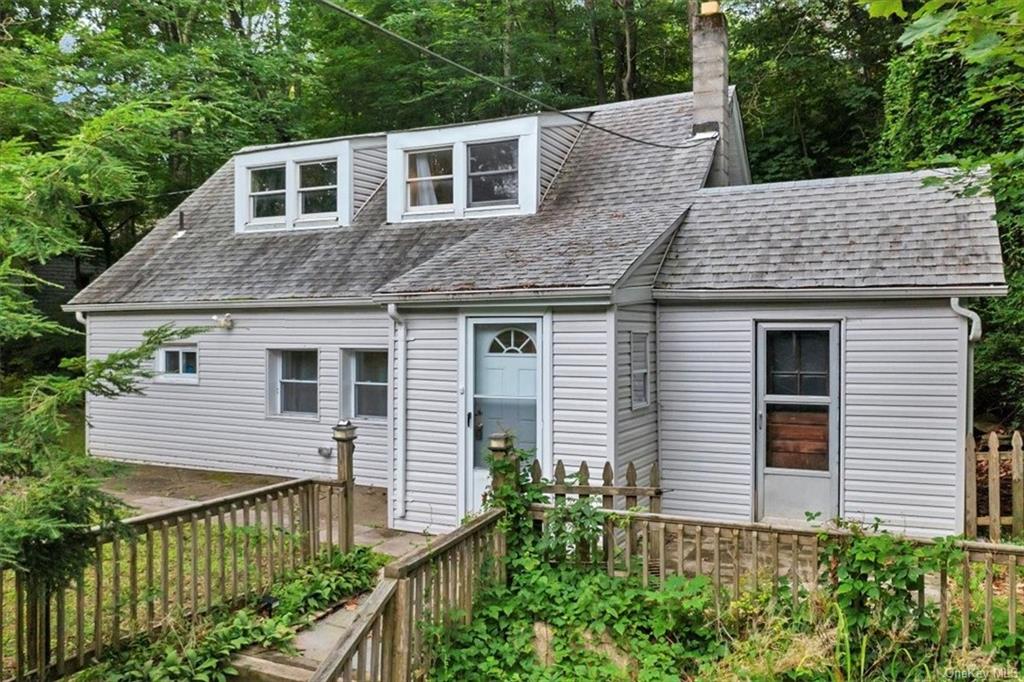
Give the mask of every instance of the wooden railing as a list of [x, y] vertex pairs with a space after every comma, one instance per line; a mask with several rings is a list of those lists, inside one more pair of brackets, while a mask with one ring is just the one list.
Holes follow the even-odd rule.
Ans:
[[348, 551], [354, 544], [354, 488], [353, 463], [355, 427], [341, 422], [332, 432], [337, 445], [337, 480], [292, 480], [171, 510], [129, 518], [113, 531], [96, 529], [93, 533], [94, 557], [90, 565], [65, 588], [44, 595], [29, 577], [13, 569], [0, 569], [0, 680], [56, 679], [85, 668], [110, 649], [116, 650], [137, 637], [159, 633], [175, 620], [196, 618], [218, 605], [236, 605], [265, 591], [275, 580], [326, 551]]
[[977, 447], [972, 438], [968, 439], [966, 458], [965, 503], [965, 534], [969, 537], [977, 537], [982, 529], [989, 539], [998, 543], [1006, 532], [1019, 539], [1024, 537], [1024, 444], [1020, 432], [1014, 432], [1004, 443], [997, 433], [991, 431], [985, 440], [984, 447]]
[[474, 598], [480, 588], [495, 581], [503, 581], [504, 538], [498, 529], [503, 510], [491, 510], [482, 514], [443, 538], [385, 567], [383, 581], [361, 606], [352, 627], [333, 649], [311, 678], [311, 682], [329, 682], [340, 679], [401, 681], [425, 679], [432, 664], [432, 653], [423, 628], [460, 622], [470, 623]]
[[[604, 510], [606, 527], [599, 552], [593, 552], [589, 560], [601, 563], [609, 575], [630, 575], [639, 572], [643, 585], [662, 585], [667, 576], [705, 576], [712, 581], [718, 610], [743, 594], [768, 589], [773, 597], [785, 596], [795, 607], [802, 601], [813, 597], [819, 587], [819, 543], [822, 530], [755, 523], [736, 523], [705, 521], [651, 513], [631, 513], [619, 510]], [[927, 597], [938, 602], [940, 639], [945, 642], [950, 632], [950, 622], [958, 622], [962, 645], [966, 650], [972, 633], [985, 646], [1004, 633], [994, 631], [1005, 622], [1005, 635], [1016, 636], [1022, 596], [1018, 588], [1024, 563], [1024, 546], [963, 541], [955, 543], [963, 552], [963, 561], [926, 577], [912, 596], [922, 605]], [[531, 514], [542, 525], [550, 505], [532, 505]], [[978, 603], [972, 603], [971, 582], [981, 587]], [[828, 535], [842, 536], [845, 531], [829, 529]], [[911, 539], [913, 543], [928, 545], [932, 541]], [[1005, 619], [994, 614], [1005, 609]]]
[[266, 589], [275, 580], [296, 567], [309, 562], [320, 550], [347, 550], [351, 544], [345, 517], [347, 489], [343, 482], [304, 480], [293, 480], [176, 509], [127, 519], [117, 533], [95, 532], [95, 560], [68, 588], [46, 595], [32, 594], [29, 578], [14, 570], [0, 571], [0, 640], [3, 654], [0, 679], [38, 679], [41, 666], [50, 680], [72, 673], [136, 636], [161, 630], [174, 618], [195, 618], [217, 605], [237, 603]]

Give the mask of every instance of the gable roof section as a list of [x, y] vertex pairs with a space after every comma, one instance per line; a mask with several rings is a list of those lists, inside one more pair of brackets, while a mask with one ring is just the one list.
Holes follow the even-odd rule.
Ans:
[[674, 227], [688, 206], [694, 191], [704, 184], [716, 142], [715, 138], [690, 139], [692, 98], [686, 94], [607, 106], [596, 110], [591, 120], [605, 127], [625, 131], [641, 139], [685, 147], [681, 149], [664, 149], [622, 140], [592, 128], [585, 128], [537, 214], [500, 221], [485, 221], [478, 230], [464, 240], [384, 285], [378, 292], [379, 299], [417, 298], [437, 294], [465, 295], [471, 292], [500, 292], [613, 286], [658, 237]]
[[[680, 94], [588, 108], [593, 122], [645, 139], [687, 146], [684, 150], [659, 149], [617, 138], [587, 127], [581, 132], [535, 215], [386, 224], [386, 193], [382, 185], [362, 206], [350, 227], [240, 234], [234, 231], [233, 160], [224, 165], [117, 263], [70, 302], [73, 308], [114, 305], [144, 308], [224, 302], [272, 303], [366, 301], [377, 291], [404, 297], [424, 292], [521, 289], [610, 287], [659, 235], [672, 228], [686, 208], [690, 194], [703, 184], [714, 148], [715, 139], [689, 140], [692, 97]], [[184, 212], [185, 232], [178, 234], [178, 212]]]
[[[699, 190], [671, 247], [654, 286], [656, 295], [664, 298], [695, 296], [702, 291], [711, 296], [750, 291], [783, 291], [823, 289], [969, 288], [1001, 293], [1004, 280], [994, 201], [990, 196], [964, 196], [952, 171], [923, 171]], [[946, 178], [945, 184], [925, 185], [928, 176]]]

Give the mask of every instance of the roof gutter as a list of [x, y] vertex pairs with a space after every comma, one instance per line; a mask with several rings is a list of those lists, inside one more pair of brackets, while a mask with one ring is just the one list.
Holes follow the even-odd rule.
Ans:
[[190, 301], [84, 304], [69, 303], [62, 306], [62, 310], [69, 312], [119, 312], [175, 310], [220, 310], [225, 308], [240, 309], [309, 308], [361, 306], [373, 306], [378, 305], [369, 296], [359, 297], [324, 298], [302, 299], [304, 298], [256, 300], [249, 299], [239, 300], [226, 299], [217, 301]]
[[830, 288], [724, 289], [653, 290], [653, 297], [658, 300], [699, 301], [801, 300], [844, 299], [930, 299], [939, 298], [1005, 296], [1008, 290], [1007, 285], [978, 285], [974, 286], [942, 287], [886, 287]]
[[612, 286], [600, 286], [598, 287], [559, 287], [555, 288], [475, 290], [440, 292], [410, 292], [377, 294], [372, 297], [374, 301], [381, 304], [390, 303], [418, 304], [455, 303], [499, 301], [503, 303], [510, 303], [552, 298], [575, 300], [603, 300], [611, 296]]

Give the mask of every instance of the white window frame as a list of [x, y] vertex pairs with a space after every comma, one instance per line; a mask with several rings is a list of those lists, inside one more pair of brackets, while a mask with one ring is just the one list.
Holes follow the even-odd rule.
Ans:
[[370, 348], [347, 348], [342, 350], [342, 364], [343, 368], [342, 377], [342, 389], [343, 403], [341, 407], [341, 413], [346, 418], [374, 422], [383, 422], [387, 420], [390, 413], [390, 404], [386, 402], [384, 415], [356, 415], [356, 387], [360, 385], [388, 387], [391, 375], [389, 367], [387, 378], [384, 382], [356, 381], [357, 355], [364, 353], [379, 353], [388, 356], [388, 350], [384, 348]]
[[[314, 229], [350, 225], [353, 213], [352, 142], [346, 139], [319, 143], [277, 147], [264, 150], [238, 154], [235, 158], [235, 231], [239, 233], [264, 231]], [[337, 211], [302, 215], [300, 208], [299, 165], [325, 161], [336, 161]], [[285, 216], [254, 218], [252, 208], [251, 171], [281, 165], [285, 166]]]
[[[336, 157], [327, 157], [329, 158], [306, 160], [296, 162], [296, 190], [297, 194], [296, 205], [298, 220], [330, 219], [338, 215], [338, 211], [330, 212], [318, 212], [304, 213], [302, 209], [302, 193], [334, 189], [336, 194], [336, 199], [340, 202], [339, 188], [338, 183], [341, 166]], [[334, 185], [324, 185], [305, 187], [301, 186], [301, 166], [333, 162], [336, 166], [336, 176]]]
[[[198, 384], [200, 368], [199, 350], [197, 344], [175, 344], [161, 347], [157, 353], [154, 364], [156, 373], [155, 377], [159, 382]], [[179, 369], [182, 365], [181, 353], [192, 352], [196, 354], [196, 370], [194, 374], [179, 372], [167, 373], [165, 352], [177, 352], [179, 356]]]
[[[651, 403], [651, 355], [650, 332], [644, 331], [630, 331], [630, 381], [629, 386], [632, 411], [648, 407]], [[646, 367], [638, 370], [634, 365], [633, 360], [638, 342], [644, 344], [643, 353]], [[633, 388], [636, 375], [644, 375], [644, 398], [638, 402]]]
[[[417, 206], [413, 206], [411, 202], [411, 188], [414, 183], [432, 180], [441, 180], [451, 178], [453, 186], [453, 203], [454, 201], [454, 187], [456, 182], [454, 156], [454, 149], [452, 144], [424, 149], [412, 149], [405, 152], [403, 162], [406, 166], [403, 170], [405, 181], [405, 212], [410, 213], [435, 213], [439, 212], [446, 213], [454, 210], [454, 203]], [[452, 155], [452, 174], [419, 177], [413, 178], [409, 176], [408, 169], [409, 156], [413, 154], [425, 153], [447, 151]]]
[[[540, 116], [529, 116], [512, 119], [388, 134], [388, 154], [387, 211], [389, 223], [396, 223], [449, 218], [461, 218], [532, 214], [536, 212], [539, 199], [539, 158]], [[468, 144], [512, 140], [518, 140], [518, 203], [468, 207]], [[451, 205], [410, 207], [408, 201], [408, 153], [448, 148], [452, 148], [453, 201]]]
[[[284, 347], [280, 348], [267, 349], [267, 416], [273, 418], [318, 421], [321, 413], [320, 398], [321, 356], [319, 348], [311, 347]], [[292, 383], [316, 384], [316, 412], [287, 412], [282, 409], [282, 395], [281, 384], [286, 382]], [[282, 380], [283, 368], [283, 355], [288, 352], [316, 352], [316, 380]]]

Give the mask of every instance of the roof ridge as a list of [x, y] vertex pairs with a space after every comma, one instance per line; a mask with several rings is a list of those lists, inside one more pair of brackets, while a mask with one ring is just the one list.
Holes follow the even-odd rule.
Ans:
[[809, 187], [816, 187], [825, 188], [834, 186], [873, 182], [882, 182], [898, 178], [931, 177], [946, 175], [953, 177], [961, 170], [951, 167], [877, 173], [797, 180], [779, 181], [715, 187], [703, 187], [697, 191], [699, 195], [752, 193], [756, 192], [790, 188]]

